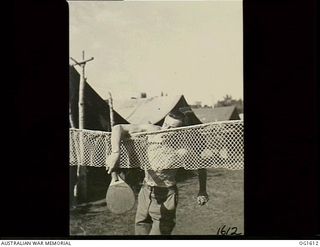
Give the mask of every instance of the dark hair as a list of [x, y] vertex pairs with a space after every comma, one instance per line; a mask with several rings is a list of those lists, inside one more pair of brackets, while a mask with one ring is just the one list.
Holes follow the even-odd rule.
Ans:
[[172, 111], [168, 114], [168, 115], [173, 118], [179, 120], [183, 121], [184, 123], [185, 116], [186, 115], [179, 110], [174, 110]]

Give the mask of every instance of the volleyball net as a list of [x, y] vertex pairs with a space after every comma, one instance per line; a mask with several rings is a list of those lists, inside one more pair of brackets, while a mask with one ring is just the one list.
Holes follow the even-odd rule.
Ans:
[[[244, 168], [243, 141], [244, 134], [242, 120], [236, 121], [227, 121], [210, 123], [157, 131], [132, 134], [130, 138], [122, 140], [120, 146], [120, 168], [138, 168], [152, 170], [173, 169], [182, 167], [187, 170], [194, 170], [202, 168], [222, 168], [236, 170]], [[83, 130], [71, 128], [69, 133], [70, 155], [69, 162], [71, 166], [79, 165], [82, 166], [101, 167], [106, 166], [106, 161], [111, 152], [111, 132], [96, 131], [83, 129]]]

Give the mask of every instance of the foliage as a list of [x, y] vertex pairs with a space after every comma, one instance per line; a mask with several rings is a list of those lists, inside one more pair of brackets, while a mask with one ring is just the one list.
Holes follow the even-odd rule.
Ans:
[[227, 94], [223, 97], [223, 99], [222, 100], [218, 100], [218, 102], [213, 106], [216, 107], [231, 106], [235, 105], [239, 113], [243, 113], [243, 100], [241, 98], [237, 100], [232, 98], [232, 96]]

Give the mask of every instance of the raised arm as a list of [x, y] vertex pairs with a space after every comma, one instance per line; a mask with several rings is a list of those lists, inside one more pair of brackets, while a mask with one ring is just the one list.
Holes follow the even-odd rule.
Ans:
[[207, 203], [209, 199], [206, 189], [207, 175], [207, 170], [205, 169], [198, 169], [199, 188], [199, 192], [197, 197], [197, 201], [199, 205], [203, 205]]
[[108, 158], [106, 162], [107, 164], [106, 169], [109, 175], [115, 169], [119, 161], [120, 155], [120, 148], [121, 140], [126, 137], [129, 137], [130, 135], [131, 134], [139, 132], [153, 131], [157, 130], [161, 127], [149, 124], [144, 125], [126, 124], [122, 124], [120, 125], [116, 125], [112, 128], [111, 139], [112, 152], [110, 156]]

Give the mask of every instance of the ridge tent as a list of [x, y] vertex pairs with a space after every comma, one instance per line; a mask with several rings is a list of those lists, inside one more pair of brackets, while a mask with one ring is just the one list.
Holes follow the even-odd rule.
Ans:
[[[162, 125], [167, 114], [174, 110], [179, 110], [186, 115], [186, 125], [192, 125], [201, 124], [201, 122], [194, 113], [183, 95], [177, 95], [173, 96], [157, 96], [150, 98], [137, 98], [125, 100], [114, 100], [114, 107], [129, 123], [136, 124], [153, 124], [161, 126]], [[187, 171], [182, 168], [181, 167], [178, 171], [176, 178], [178, 182], [179, 181], [183, 180], [190, 176], [194, 175], [194, 171]]]
[[114, 101], [114, 107], [129, 123], [138, 124], [145, 124], [149, 123], [157, 125], [162, 125], [163, 121], [166, 116], [170, 111], [179, 109], [181, 111], [187, 116], [187, 125], [201, 124], [201, 122], [195, 114], [187, 102], [183, 95], [176, 95], [174, 96], [157, 96], [150, 98], [143, 98], [124, 100], [123, 101], [117, 100]]

